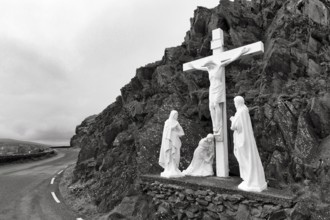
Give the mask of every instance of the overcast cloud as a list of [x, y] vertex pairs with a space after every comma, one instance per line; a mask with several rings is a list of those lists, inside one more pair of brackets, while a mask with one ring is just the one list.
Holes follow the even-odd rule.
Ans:
[[96, 1], [80, 0], [0, 0], [0, 138], [11, 138], [57, 145], [67, 145], [77, 126], [87, 116], [101, 112], [104, 108], [113, 102], [120, 93], [120, 88], [129, 82], [134, 75], [136, 68], [161, 59], [165, 48], [180, 45], [183, 41], [186, 32], [190, 26], [190, 19], [197, 6], [214, 7], [218, 4], [219, 0], [122, 0], [100, 0]]

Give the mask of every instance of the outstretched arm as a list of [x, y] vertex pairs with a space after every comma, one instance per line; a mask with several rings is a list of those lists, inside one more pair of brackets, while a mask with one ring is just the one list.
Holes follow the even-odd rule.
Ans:
[[197, 66], [192, 63], [190, 63], [191, 68], [198, 70], [207, 71], [208, 71], [208, 68], [207, 67]]
[[241, 56], [246, 53], [251, 49], [244, 47], [243, 47], [240, 53], [239, 53], [235, 56], [234, 57], [227, 60], [221, 63], [221, 66], [225, 66], [236, 60]]

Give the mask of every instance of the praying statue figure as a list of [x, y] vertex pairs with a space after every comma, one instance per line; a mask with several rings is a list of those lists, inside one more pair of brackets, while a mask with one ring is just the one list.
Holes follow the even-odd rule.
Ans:
[[201, 66], [196, 66], [190, 62], [191, 68], [208, 72], [210, 84], [209, 91], [209, 106], [213, 127], [213, 131], [215, 135], [220, 135], [220, 141], [223, 137], [223, 127], [222, 129], [223, 121], [222, 123], [223, 117], [223, 104], [226, 100], [225, 94], [224, 77], [223, 77], [225, 69], [224, 67], [232, 62], [236, 60], [241, 56], [250, 50], [244, 46], [241, 51], [232, 58], [224, 61], [225, 62], [220, 63], [214, 59], [209, 60]]
[[243, 180], [241, 184], [237, 187], [242, 190], [247, 191], [261, 192], [267, 188], [267, 184], [265, 180], [265, 176], [264, 171], [258, 151], [255, 140], [252, 126], [248, 108], [244, 103], [244, 99], [240, 96], [236, 96], [234, 99], [234, 102], [236, 110], [235, 116], [230, 118], [231, 122], [231, 128], [234, 132], [234, 154], [237, 159], [239, 164], [240, 176]]
[[180, 170], [178, 169], [180, 160], [180, 154], [181, 142], [180, 137], [184, 135], [184, 132], [178, 121], [178, 111], [172, 110], [169, 117], [165, 122], [162, 139], [159, 160], [159, 165], [165, 169], [160, 175], [167, 178], [176, 177], [180, 177], [184, 176]]
[[212, 134], [208, 134], [207, 137], [202, 139], [199, 143], [197, 148], [195, 149], [192, 161], [188, 168], [182, 172], [184, 175], [195, 176], [213, 176], [214, 173], [213, 170], [214, 150], [214, 137]]

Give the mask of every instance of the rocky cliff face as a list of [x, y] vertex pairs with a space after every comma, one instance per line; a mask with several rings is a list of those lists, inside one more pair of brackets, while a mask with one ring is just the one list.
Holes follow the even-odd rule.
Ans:
[[[187, 134], [182, 138], [182, 146], [180, 168], [186, 168], [192, 157], [193, 152], [199, 140], [211, 131], [211, 122], [208, 107], [208, 74], [198, 71], [188, 73], [182, 72], [182, 64], [211, 54], [210, 43], [212, 30], [221, 27], [224, 31], [226, 50], [262, 40], [265, 45], [265, 54], [252, 57], [246, 57], [226, 67], [228, 117], [234, 114], [235, 110], [232, 99], [237, 95], [242, 95], [249, 107], [257, 143], [269, 185], [275, 187], [286, 187], [305, 180], [312, 181], [318, 186], [326, 186], [330, 181], [328, 170], [330, 150], [330, 3], [326, 0], [272, 0], [234, 1], [222, 0], [220, 5], [214, 9], [198, 8], [191, 20], [191, 28], [187, 33], [183, 45], [166, 49], [162, 60], [137, 69], [135, 78], [121, 89], [121, 96], [96, 117], [86, 119], [77, 129], [77, 133], [73, 138], [71, 144], [81, 148], [75, 171], [75, 180], [88, 183], [88, 190], [101, 212], [109, 211], [134, 189], [134, 184], [142, 173], [161, 173], [158, 161], [163, 125], [172, 109], [178, 110], [180, 123]], [[238, 175], [237, 163], [232, 154], [232, 145], [230, 142], [230, 169], [232, 175]], [[322, 194], [329, 192], [325, 190]]]

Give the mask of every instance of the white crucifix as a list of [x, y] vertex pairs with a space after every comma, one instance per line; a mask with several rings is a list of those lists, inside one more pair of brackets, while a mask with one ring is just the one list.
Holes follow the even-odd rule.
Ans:
[[220, 177], [229, 177], [228, 151], [227, 122], [226, 105], [225, 66], [243, 56], [250, 54], [256, 55], [264, 52], [264, 46], [261, 41], [231, 50], [225, 51], [223, 47], [224, 43], [223, 31], [219, 28], [212, 31], [212, 37], [211, 48], [213, 51], [213, 55], [194, 61], [183, 64], [183, 71], [187, 71], [196, 69], [200, 70], [207, 71], [209, 75], [210, 84], [209, 93], [209, 106], [211, 115], [213, 130], [216, 142], [216, 174]]

